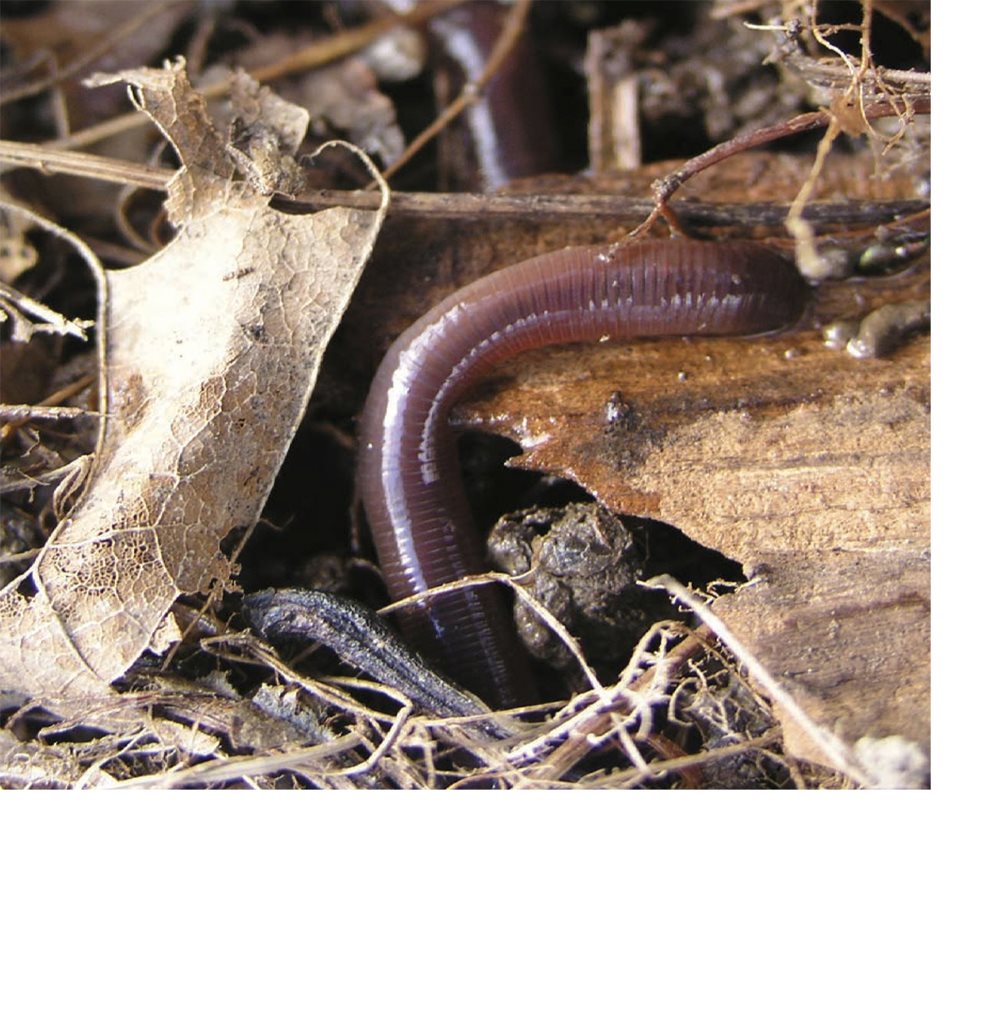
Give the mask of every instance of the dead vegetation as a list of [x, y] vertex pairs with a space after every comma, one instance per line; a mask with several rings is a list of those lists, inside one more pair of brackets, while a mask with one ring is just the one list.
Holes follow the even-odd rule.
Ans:
[[[2, 273], [2, 534], [0, 612], [0, 788], [829, 788], [926, 785], [929, 772], [927, 333], [869, 364], [824, 346], [821, 326], [900, 304], [926, 303], [929, 73], [885, 65], [872, 38], [890, 26], [929, 59], [929, 5], [864, 2], [851, 25], [831, 25], [807, 2], [705, 6], [673, 34], [653, 16], [599, 25], [555, 25], [586, 59], [589, 112], [559, 112], [588, 130], [588, 176], [532, 177], [495, 196], [474, 196], [471, 181], [434, 194], [428, 143], [462, 149], [462, 120], [515, 43], [547, 15], [515, 3], [472, 89], [453, 90], [421, 132], [401, 123], [407, 95], [379, 83], [372, 46], [446, 15], [456, 3], [433, 3], [349, 25], [297, 24], [268, 34], [183, 4], [135, 4], [135, 17], [108, 34], [106, 4], [53, 4], [22, 22], [5, 18], [5, 121]], [[676, 526], [689, 538], [672, 560], [651, 559], [634, 571], [664, 606], [616, 649], [538, 605], [530, 572], [503, 580], [549, 629], [564, 654], [545, 703], [529, 710], [449, 716], [424, 709], [403, 689], [352, 677], [317, 646], [268, 644], [250, 632], [239, 608], [242, 591], [276, 584], [338, 589], [379, 604], [379, 583], [349, 522], [352, 422], [378, 349], [454, 286], [498, 265], [573, 242], [617, 240], [644, 218], [636, 200], [655, 178], [658, 212], [699, 231], [760, 234], [791, 251], [819, 286], [813, 320], [778, 340], [690, 342], [683, 350], [593, 346], [531, 358], [499, 376], [458, 411], [459, 424], [503, 433], [523, 445], [519, 466], [570, 479], [616, 514]], [[821, 127], [808, 152], [763, 155], [749, 148]], [[719, 552], [751, 582], [734, 590], [712, 584]], [[661, 123], [687, 133], [677, 150], [659, 151]], [[329, 535], [320, 542], [310, 526], [320, 496]], [[334, 132], [364, 147], [315, 148]], [[873, 276], [858, 272], [875, 251], [886, 255]], [[662, 164], [689, 144], [707, 155]], [[365, 150], [392, 176], [394, 198]], [[676, 561], [709, 561], [687, 575]]]

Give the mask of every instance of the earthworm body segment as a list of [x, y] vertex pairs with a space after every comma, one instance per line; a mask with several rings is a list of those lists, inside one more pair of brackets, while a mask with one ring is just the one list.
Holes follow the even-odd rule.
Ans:
[[[389, 593], [397, 600], [484, 570], [483, 547], [462, 489], [456, 442], [448, 423], [449, 411], [462, 394], [494, 366], [523, 351], [547, 345], [590, 340], [693, 335], [754, 335], [784, 327], [800, 319], [810, 292], [791, 263], [767, 247], [749, 242], [714, 243], [677, 238], [626, 243], [612, 253], [602, 246], [573, 247], [530, 259], [486, 276], [455, 292], [403, 333], [387, 353], [376, 374], [360, 421], [359, 489]], [[436, 667], [498, 708], [532, 701], [531, 677], [497, 585], [451, 591], [409, 607], [399, 617], [405, 635]]]

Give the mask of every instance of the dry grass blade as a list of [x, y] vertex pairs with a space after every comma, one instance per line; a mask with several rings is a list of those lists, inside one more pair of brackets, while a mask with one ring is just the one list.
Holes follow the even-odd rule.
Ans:
[[515, 577], [497, 572], [466, 576], [454, 582], [423, 591], [388, 605], [379, 612], [386, 615], [427, 598], [467, 588], [497, 583], [512, 589], [517, 595], [558, 637], [572, 655], [593, 690], [598, 694], [603, 694], [605, 690], [586, 658], [578, 642], [552, 613], [531, 594]]
[[651, 588], [664, 588], [694, 612], [730, 649], [747, 668], [772, 701], [781, 705], [828, 759], [831, 765], [864, 786], [872, 787], [875, 783], [843, 742], [812, 719], [790, 693], [733, 634], [721, 619], [687, 587], [669, 575], [663, 574], [643, 584]]
[[[341, 755], [356, 748], [361, 741], [359, 736], [350, 733], [332, 742], [304, 748], [296, 752], [241, 758], [224, 758], [194, 767], [125, 780], [109, 787], [121, 790], [174, 788], [216, 785], [236, 780], [313, 767], [319, 762]], [[377, 754], [357, 766], [326, 774], [359, 774], [369, 769], [385, 749], [380, 749]], [[390, 741], [394, 736], [388, 735]]]

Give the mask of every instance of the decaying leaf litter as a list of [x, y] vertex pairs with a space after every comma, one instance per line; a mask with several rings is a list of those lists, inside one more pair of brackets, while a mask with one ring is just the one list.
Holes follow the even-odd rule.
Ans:
[[122, 74], [186, 163], [172, 182], [167, 207], [179, 233], [162, 251], [135, 268], [107, 273], [106, 426], [85, 493], [46, 544], [32, 568], [5, 589], [0, 610], [4, 625], [0, 654], [4, 688], [14, 690], [29, 681], [31, 698], [56, 713], [75, 709], [83, 698], [107, 697], [109, 683], [123, 674], [155, 638], [159, 653], [179, 637], [179, 630], [163, 622], [176, 598], [183, 593], [211, 593], [230, 584], [233, 568], [218, 547], [229, 533], [255, 523], [311, 393], [325, 342], [338, 322], [384, 218], [385, 204], [377, 212], [325, 210], [300, 218], [270, 209], [269, 193], [297, 170], [292, 160], [309, 118], [242, 75], [234, 83], [233, 104], [262, 140], [259, 177], [270, 180], [268, 193], [234, 177], [232, 158], [180, 64]]
[[[268, 714], [272, 716], [282, 713], [292, 719], [297, 716], [296, 728], [304, 733], [297, 738], [300, 743], [308, 741], [309, 746], [296, 756], [287, 758], [275, 757], [272, 766], [301, 768], [304, 776], [312, 775], [315, 781], [341, 785], [372, 784], [376, 781], [393, 781], [401, 785], [424, 784], [437, 785], [450, 784], [465, 777], [466, 772], [445, 766], [445, 775], [439, 776], [434, 760], [428, 756], [424, 763], [424, 771], [414, 773], [411, 766], [413, 752], [421, 751], [426, 755], [448, 753], [448, 731], [460, 731], [452, 743], [459, 750], [469, 745], [468, 738], [462, 734], [461, 727], [452, 725], [428, 727], [426, 720], [415, 716], [403, 717], [407, 713], [405, 705], [393, 716], [377, 713], [358, 703], [358, 693], [330, 692], [334, 687], [327, 681], [312, 681], [292, 673], [283, 680], [291, 684], [291, 690], [273, 689], [261, 689], [255, 698], [256, 704], [267, 705], [267, 696], [283, 698], [276, 708], [273, 703]], [[536, 760], [543, 754], [557, 751], [563, 753], [566, 747], [576, 752], [573, 758], [565, 757], [548, 762], [559, 769], [559, 773], [571, 771], [579, 757], [580, 743], [575, 734], [585, 730], [590, 740], [584, 747], [597, 751], [603, 740], [606, 749], [627, 751], [633, 770], [619, 772], [607, 779], [607, 784], [624, 785], [654, 780], [660, 775], [670, 773], [688, 764], [711, 764], [711, 757], [678, 758], [673, 751], [664, 754], [660, 762], [664, 768], [650, 767], [649, 751], [644, 748], [645, 756], [636, 748], [636, 738], [645, 747], [648, 743], [652, 713], [666, 702], [667, 695], [663, 681], [655, 682], [652, 700], [636, 687], [635, 671], [648, 663], [656, 667], [657, 661], [651, 657], [641, 657], [642, 651], [637, 651], [635, 665], [626, 674], [618, 686], [576, 699], [552, 721], [548, 732], [531, 731], [538, 739], [524, 743], [519, 751], [497, 753], [482, 762], [481, 768], [470, 781], [503, 781], [509, 784], [528, 784], [534, 781], [547, 785], [546, 771], [530, 767], [525, 772], [523, 759]], [[182, 514], [172, 520], [153, 517], [149, 519], [158, 529], [162, 523], [164, 538], [175, 540], [182, 538], [187, 542], [190, 534], [192, 547], [167, 545], [167, 560], [178, 560], [175, 566], [167, 564], [167, 574], [157, 571], [154, 563], [154, 581], [159, 581], [160, 590], [143, 583], [148, 592], [149, 610], [155, 610], [157, 601], [154, 597], [165, 597], [172, 592], [206, 592], [210, 589], [208, 582], [215, 578], [220, 582], [225, 582], [230, 571], [217, 546], [226, 531], [219, 531], [219, 527], [244, 525], [252, 521], [263, 501], [263, 494], [248, 517], [246, 504], [236, 504], [233, 510], [217, 514], [216, 534], [213, 540], [211, 529], [202, 535], [187, 533]], [[334, 695], [344, 711], [350, 711], [343, 716], [358, 719], [354, 721], [356, 736], [352, 744], [353, 750], [348, 747], [348, 736], [329, 738], [330, 726], [322, 717], [311, 719], [302, 712], [310, 707], [308, 703], [297, 706], [287, 702], [289, 696], [295, 697], [297, 688], [312, 693], [315, 703], [326, 704]], [[199, 469], [204, 483], [211, 475], [203, 458], [200, 463], [196, 455], [214, 449], [209, 443], [212, 429], [200, 429], [192, 438], [192, 442], [182, 455], [191, 461], [185, 464], [179, 460], [171, 473], [175, 482], [184, 476], [178, 469], [189, 473], [197, 485]], [[148, 718], [132, 709], [132, 705], [121, 697], [108, 698], [105, 690], [106, 710], [116, 709], [120, 716], [131, 718], [133, 749], [143, 744], [137, 740], [156, 738], [156, 729], [150, 730]], [[225, 437], [239, 415], [231, 415], [221, 409], [224, 405], [217, 396], [211, 399], [200, 393], [194, 408], [217, 411], [216, 438]], [[215, 675], [213, 681], [204, 685], [208, 688], [218, 690], [221, 704], [240, 704], [240, 710], [259, 709], [234, 694], [224, 681], [225, 675]], [[337, 773], [331, 780], [325, 777], [330, 771], [323, 772], [324, 758], [329, 761], [338, 752], [350, 754], [347, 762], [355, 768], [352, 774]], [[233, 152], [212, 148], [212, 152], [200, 161], [216, 172], [221, 171], [223, 179], [229, 173], [227, 163]], [[258, 644], [250, 643], [242, 635], [209, 643], [215, 651], [255, 649]], [[247, 382], [245, 370], [237, 367], [231, 373], [234, 377], [226, 378], [225, 373], [218, 371], [219, 377], [224, 383], [233, 382], [233, 395], [252, 408], [252, 402], [246, 397], [240, 395], [239, 388]], [[257, 184], [275, 184], [275, 177], [286, 173], [289, 169], [286, 161], [277, 160], [271, 162], [261, 173], [261, 181]], [[156, 694], [163, 697], [178, 689], [183, 698], [186, 683], [179, 681], [170, 682], [158, 675], [154, 678]], [[153, 632], [147, 624], [153, 620], [152, 613], [147, 614], [145, 622], [137, 613], [133, 619], [131, 610], [126, 620], [129, 629], [135, 631], [138, 640], [143, 632]], [[189, 511], [204, 511], [210, 506], [205, 497], [207, 491], [204, 486], [200, 489], [194, 488], [188, 501]], [[232, 752], [244, 752], [244, 747], [255, 753], [251, 731], [246, 739], [226, 738], [224, 748]], [[163, 503], [162, 495], [144, 498], [144, 505], [154, 512], [161, 512], [171, 505]], [[268, 295], [264, 286], [257, 282], [257, 293], [245, 291], [252, 286], [253, 282], [245, 284], [243, 291], [234, 286], [230, 287], [237, 295], [263, 296]], [[188, 187], [188, 202], [201, 212], [205, 210], [200, 203], [212, 208], [213, 202], [202, 197], [192, 196]], [[149, 534], [138, 542], [139, 553], [143, 551], [142, 543], [151, 541], [155, 550], [162, 545], [156, 536], [159, 531]], [[733, 741], [734, 752], [755, 748], [740, 736], [738, 741]], [[279, 448], [287, 443], [290, 431], [283, 437], [276, 433], [271, 439], [271, 445]], [[666, 626], [661, 630], [662, 638], [687, 630], [677, 627]], [[64, 538], [65, 528], [55, 539], [63, 538], [63, 546], [69, 544], [76, 545], [75, 539], [86, 540], [86, 536]], [[163, 646], [177, 630], [168, 630], [164, 635], [161, 631], [157, 645]], [[260, 331], [258, 322], [254, 324], [238, 324], [241, 332]], [[99, 634], [106, 626], [95, 628], [86, 623], [85, 631], [96, 633], [90, 638], [100, 638]], [[256, 467], [243, 466], [243, 474], [263, 476]], [[199, 709], [202, 703], [206, 709], [211, 702], [202, 695], [192, 709]], [[198, 768], [192, 768], [186, 780], [197, 782], [199, 778]], [[241, 191], [229, 186], [222, 188], [228, 202], [233, 193]], [[51, 700], [64, 699], [64, 694], [57, 689], [48, 695]], [[125, 526], [111, 522], [110, 535]], [[239, 772], [234, 766], [233, 773], [264, 774], [265, 770]], [[114, 402], [116, 398], [113, 388], [109, 388], [109, 401]], [[214, 777], [217, 772], [209, 772], [205, 767], [206, 781]], [[112, 313], [112, 334], [110, 342], [114, 341], [115, 321]], [[115, 288], [111, 287], [112, 312], [114, 308]], [[358, 753], [368, 750], [367, 758], [359, 760]], [[234, 261], [242, 258], [242, 251], [235, 251]], [[272, 738], [263, 743], [281, 747]], [[298, 240], [287, 244], [293, 253]], [[127, 287], [123, 287], [120, 297], [128, 297]], [[185, 699], [178, 699], [177, 708], [183, 708]], [[310, 293], [310, 286], [306, 283], [302, 295]], [[378, 774], [372, 779], [372, 770], [377, 764]], [[148, 703], [148, 699], [141, 698], [139, 708]], [[243, 271], [253, 262], [239, 265]], [[200, 571], [194, 567], [199, 561], [203, 561]], [[209, 379], [216, 367], [210, 364]], [[596, 782], [605, 779], [602, 773], [599, 778], [591, 780]], [[212, 271], [218, 279], [218, 265]], [[93, 711], [94, 699], [87, 699]], [[113, 366], [113, 355], [109, 364], [109, 373]], [[254, 718], [247, 716], [247, 724], [252, 723]], [[151, 89], [148, 83], [144, 87], [144, 93]], [[246, 172], [246, 158], [241, 169]], [[265, 739], [268, 733], [263, 733], [258, 738]], [[179, 133], [185, 128], [181, 126], [175, 130]], [[58, 548], [53, 543], [51, 547], [58, 553]], [[140, 653], [145, 643], [138, 644]], [[378, 777], [383, 774], [387, 774], [386, 780]], [[166, 601], [167, 608], [174, 596]], [[196, 581], [197, 585], [192, 588], [189, 584]], [[152, 784], [162, 784], [163, 778]], [[103, 645], [96, 648], [103, 652]], [[72, 717], [65, 723], [72, 724]], [[301, 418], [301, 406], [297, 414]], [[386, 769], [393, 768], [391, 775]], [[432, 772], [425, 773], [428, 766]], [[208, 211], [209, 216], [217, 211]], [[273, 327], [273, 322], [264, 327]], [[240, 523], [239, 518], [248, 519]], [[90, 620], [100, 621], [99, 617]]]

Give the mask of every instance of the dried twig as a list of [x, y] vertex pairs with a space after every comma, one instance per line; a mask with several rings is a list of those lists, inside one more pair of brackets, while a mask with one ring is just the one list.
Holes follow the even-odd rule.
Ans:
[[[357, 28], [343, 31], [306, 47], [296, 54], [275, 63], [249, 70], [249, 74], [259, 82], [264, 83], [284, 75], [297, 73], [330, 63], [367, 46], [383, 34], [400, 25], [418, 25], [457, 5], [465, 0], [431, 0], [402, 14], [392, 14]], [[46, 146], [54, 150], [86, 147], [123, 132], [142, 127], [147, 123], [142, 112], [130, 112], [50, 142]], [[222, 81], [206, 85], [201, 91], [205, 99], [215, 99], [227, 95], [231, 87], [228, 77]]]
[[[509, 219], [530, 222], [606, 219], [625, 225], [648, 218], [650, 201], [639, 197], [594, 194], [490, 195], [464, 193], [443, 194], [395, 192], [387, 217], [450, 220]], [[176, 172], [88, 154], [52, 151], [36, 144], [0, 140], [0, 164], [35, 168], [44, 173], [62, 173], [163, 191]], [[789, 206], [760, 203], [705, 203], [680, 200], [670, 205], [680, 222], [690, 227], [759, 226], [780, 226], [788, 216]], [[807, 206], [802, 215], [817, 225], [881, 224], [928, 210], [924, 200], [859, 201], [818, 203]], [[370, 210], [378, 209], [378, 198], [363, 190], [326, 190], [302, 193], [286, 201], [295, 208], [336, 206]]]
[[869, 787], [874, 784], [848, 747], [841, 740], [814, 721], [789, 692], [733, 633], [723, 621], [687, 587], [668, 574], [662, 574], [642, 585], [652, 588], [663, 588], [691, 609], [728, 647], [747, 668], [772, 701], [778, 703], [827, 758], [832, 766], [853, 778], [860, 784]]

